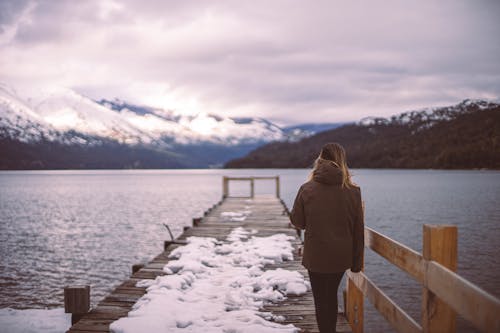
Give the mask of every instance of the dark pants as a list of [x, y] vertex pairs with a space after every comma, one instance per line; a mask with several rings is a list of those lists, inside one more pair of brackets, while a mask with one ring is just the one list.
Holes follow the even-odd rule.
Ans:
[[320, 273], [309, 271], [309, 275], [314, 299], [316, 316], [317, 321], [320, 333], [332, 333], [336, 332], [336, 325], [338, 308], [337, 291], [344, 272], [332, 273]]

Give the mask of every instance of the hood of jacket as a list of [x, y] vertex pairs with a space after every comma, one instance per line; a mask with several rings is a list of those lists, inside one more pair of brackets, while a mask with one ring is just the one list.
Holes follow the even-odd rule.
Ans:
[[341, 185], [343, 181], [343, 174], [342, 170], [329, 161], [319, 160], [316, 168], [313, 172], [313, 180], [317, 182], [329, 185]]

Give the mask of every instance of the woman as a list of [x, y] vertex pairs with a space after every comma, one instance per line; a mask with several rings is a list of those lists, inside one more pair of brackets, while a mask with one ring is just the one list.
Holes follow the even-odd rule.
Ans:
[[342, 146], [336, 143], [328, 143], [323, 147], [319, 156], [316, 160], [309, 180], [300, 187], [290, 216], [292, 224], [299, 229], [305, 229], [305, 234], [302, 265], [308, 270], [315, 304], [317, 322], [321, 333], [327, 333], [335, 332], [337, 308], [337, 290], [345, 270], [350, 268], [352, 272], [358, 272], [363, 268], [364, 230], [363, 212], [360, 189], [352, 181], [346, 162], [346, 154]]

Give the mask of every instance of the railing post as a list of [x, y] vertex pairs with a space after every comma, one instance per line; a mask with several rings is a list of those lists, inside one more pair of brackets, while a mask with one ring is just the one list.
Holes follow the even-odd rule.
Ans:
[[276, 176], [276, 197], [279, 198], [280, 198], [280, 177], [278, 176]]
[[[445, 225], [430, 225], [424, 224], [423, 229], [423, 259], [435, 261], [455, 272], [457, 268], [457, 227]], [[430, 332], [428, 333], [441, 332], [445, 333], [456, 331], [456, 315], [450, 307], [429, 290], [424, 287], [422, 301], [422, 324], [423, 332]]]
[[228, 177], [224, 176], [223, 177], [223, 199], [227, 198], [228, 196]]
[[[363, 333], [364, 329], [364, 296], [362, 291], [355, 285], [354, 281], [350, 277], [347, 273], [346, 282], [346, 294], [347, 296], [345, 301], [344, 299], [345, 307], [344, 311], [353, 333]], [[363, 221], [364, 217], [365, 209], [364, 202], [362, 202]], [[364, 253], [363, 258], [361, 265], [361, 270], [364, 271]]]
[[255, 187], [254, 180], [253, 176], [250, 180], [251, 196], [253, 199], [255, 195]]
[[347, 275], [346, 281], [347, 286], [346, 295], [346, 307], [344, 311], [350, 325], [352, 333], [363, 333], [364, 319], [364, 296], [362, 292], [355, 284], [351, 278]]

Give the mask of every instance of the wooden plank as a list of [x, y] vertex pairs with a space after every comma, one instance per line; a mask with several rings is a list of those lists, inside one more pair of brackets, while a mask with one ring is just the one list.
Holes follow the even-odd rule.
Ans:
[[108, 332], [109, 330], [109, 325], [115, 320], [111, 319], [91, 319], [87, 317], [83, 318], [78, 322], [71, 328], [71, 331], [76, 330], [83, 330], [97, 332]]
[[[433, 260], [456, 272], [457, 262], [457, 230], [456, 226], [447, 226], [423, 225], [423, 257], [428, 261]], [[422, 291], [422, 324], [424, 332], [449, 333], [456, 331], [456, 315], [452, 308], [427, 288], [428, 280]], [[460, 290], [454, 290], [455, 293]]]
[[384, 317], [398, 332], [413, 333], [418, 333], [423, 331], [421, 326], [394, 302], [367, 277], [363, 272], [357, 273], [348, 272], [347, 274], [349, 279], [353, 281], [357, 288], [361, 290], [363, 294], [367, 297], [374, 306]]
[[371, 249], [399, 268], [406, 272], [420, 283], [424, 283], [424, 273], [425, 269], [423, 256], [412, 249], [388, 237], [377, 232], [370, 228], [365, 227], [365, 246]]

